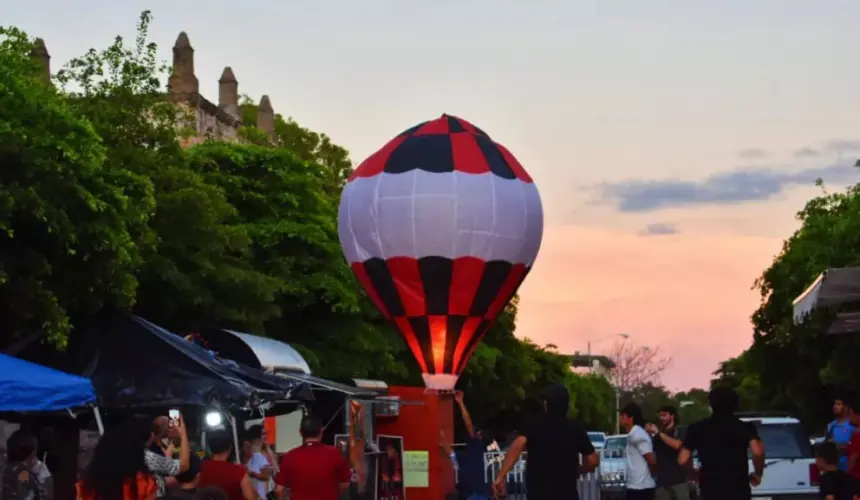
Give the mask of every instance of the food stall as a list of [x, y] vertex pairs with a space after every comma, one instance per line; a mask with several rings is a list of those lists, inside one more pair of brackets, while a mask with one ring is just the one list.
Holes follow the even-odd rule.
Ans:
[[[418, 500], [442, 498], [443, 484], [453, 485], [454, 473], [444, 448], [450, 449], [453, 432], [453, 402], [450, 395], [417, 387], [389, 386], [382, 381], [359, 379], [331, 381], [313, 375], [306, 361], [296, 349], [284, 342], [230, 330], [205, 330], [200, 333], [211, 348], [222, 356], [310, 386], [314, 395], [313, 410], [326, 424], [325, 442], [338, 446], [353, 464], [355, 484], [371, 499], [381, 498]], [[291, 414], [263, 419], [270, 445], [280, 454], [300, 444], [297, 429], [304, 411], [298, 411]]]

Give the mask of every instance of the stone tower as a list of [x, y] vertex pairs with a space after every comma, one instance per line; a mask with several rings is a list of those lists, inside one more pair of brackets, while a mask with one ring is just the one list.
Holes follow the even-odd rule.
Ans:
[[51, 84], [50, 61], [51, 57], [42, 38], [36, 38], [33, 45], [31, 52], [32, 57], [39, 63], [41, 69], [40, 74], [41, 79], [47, 83]]
[[[190, 125], [193, 129], [193, 136], [181, 139], [181, 144], [186, 147], [201, 143], [206, 140], [241, 141], [239, 133], [242, 123], [242, 119], [239, 105], [238, 82], [233, 71], [229, 66], [225, 67], [219, 80], [218, 105], [200, 94], [198, 78], [195, 73], [194, 50], [186, 33], [180, 32], [173, 47], [173, 60], [172, 71], [168, 81], [168, 93], [165, 97], [188, 112], [187, 117], [179, 117], [176, 124], [185, 127]], [[270, 139], [274, 141], [275, 123], [275, 115], [269, 96], [263, 95], [259, 103], [257, 117], [257, 125]], [[39, 77], [50, 84], [50, 57], [44, 41], [38, 37], [33, 43], [31, 54], [40, 67]]]
[[218, 107], [235, 118], [241, 120], [238, 103], [239, 96], [238, 91], [238, 82], [231, 68], [232, 67], [226, 66], [219, 80], [219, 100]]
[[173, 48], [173, 58], [172, 73], [168, 81], [168, 86], [171, 93], [186, 96], [195, 96], [199, 94], [199, 82], [195, 74], [194, 65], [194, 50], [190, 43], [188, 36], [185, 32], [181, 32], [178, 36]]
[[266, 133], [270, 140], [274, 139], [274, 111], [268, 95], [263, 95], [258, 106], [257, 127], [261, 130]]

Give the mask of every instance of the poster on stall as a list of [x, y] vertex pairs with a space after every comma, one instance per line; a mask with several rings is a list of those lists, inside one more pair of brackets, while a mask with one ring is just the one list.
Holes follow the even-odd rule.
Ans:
[[376, 441], [380, 451], [376, 477], [376, 500], [405, 500], [405, 494], [403, 460], [404, 453], [402, 437], [394, 436], [379, 435]]
[[357, 401], [351, 400], [348, 405], [349, 418], [348, 439], [348, 454], [347, 458], [354, 473], [353, 482], [357, 484], [359, 491], [364, 492], [368, 477], [366, 464], [365, 449], [366, 444], [364, 414], [365, 410], [364, 405]]
[[405, 488], [425, 488], [429, 487], [429, 451], [405, 451], [403, 455], [403, 480]]

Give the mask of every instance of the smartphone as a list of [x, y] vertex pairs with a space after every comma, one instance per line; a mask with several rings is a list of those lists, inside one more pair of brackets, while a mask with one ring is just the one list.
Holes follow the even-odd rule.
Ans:
[[171, 422], [172, 423], [173, 423], [177, 422], [180, 418], [180, 413], [179, 409], [170, 409], [168, 413], [168, 416]]

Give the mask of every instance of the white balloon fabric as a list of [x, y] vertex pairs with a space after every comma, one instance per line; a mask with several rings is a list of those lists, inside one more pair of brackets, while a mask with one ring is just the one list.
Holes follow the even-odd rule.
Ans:
[[380, 311], [396, 324], [422, 371], [427, 388], [452, 390], [472, 353], [490, 325], [514, 295], [536, 259], [542, 238], [543, 216], [541, 201], [536, 185], [513, 155], [481, 130], [461, 118], [445, 115], [406, 130], [360, 164], [348, 181], [342, 193], [338, 215], [340, 243], [354, 273]]

